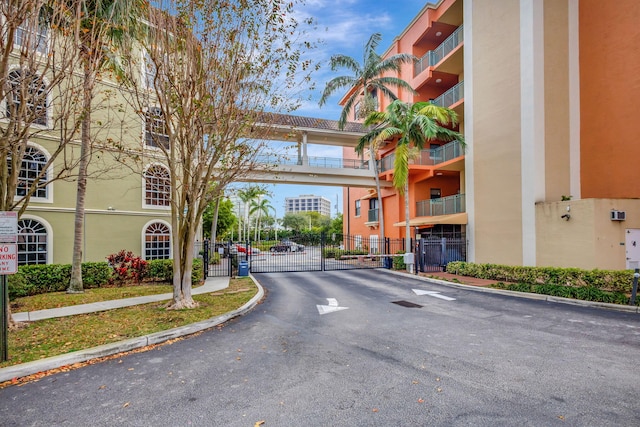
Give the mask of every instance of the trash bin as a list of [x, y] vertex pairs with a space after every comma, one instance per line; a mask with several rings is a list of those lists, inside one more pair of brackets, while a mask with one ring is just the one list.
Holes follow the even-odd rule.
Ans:
[[393, 264], [392, 258], [388, 256], [385, 256], [383, 259], [383, 267], [386, 269], [391, 269]]
[[238, 276], [243, 277], [244, 277], [248, 276], [249, 270], [249, 266], [248, 261], [241, 261], [239, 262], [238, 271]]

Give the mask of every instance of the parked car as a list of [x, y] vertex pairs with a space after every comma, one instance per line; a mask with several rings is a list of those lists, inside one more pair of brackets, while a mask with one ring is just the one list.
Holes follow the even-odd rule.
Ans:
[[[247, 254], [247, 249], [245, 245], [241, 244], [234, 244], [230, 249], [230, 253], [233, 254]], [[248, 254], [251, 255], [258, 255], [262, 252], [257, 248], [250, 247], [249, 250]]]
[[301, 252], [305, 250], [305, 246], [292, 241], [284, 240], [279, 243], [270, 247], [269, 250], [271, 252]]

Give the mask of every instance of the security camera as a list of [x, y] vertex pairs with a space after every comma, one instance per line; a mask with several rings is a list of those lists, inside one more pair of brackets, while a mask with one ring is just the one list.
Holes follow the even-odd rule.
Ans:
[[562, 215], [561, 218], [566, 220], [567, 222], [571, 217], [571, 215], [567, 213], [567, 214]]

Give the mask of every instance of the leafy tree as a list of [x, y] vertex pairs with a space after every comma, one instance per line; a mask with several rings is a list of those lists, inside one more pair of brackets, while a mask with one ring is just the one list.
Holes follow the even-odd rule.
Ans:
[[133, 65], [128, 82], [131, 87], [132, 103], [144, 119], [147, 107], [155, 104], [165, 128], [159, 139], [154, 139], [156, 148], [152, 154], [165, 164], [170, 174], [171, 231], [173, 254], [173, 297], [168, 309], [191, 308], [197, 306], [191, 295], [191, 279], [193, 268], [193, 246], [200, 219], [207, 206], [233, 182], [242, 181], [257, 164], [256, 158], [261, 153], [269, 126], [260, 120], [265, 107], [277, 112], [288, 109], [297, 102], [290, 92], [301, 76], [311, 71], [308, 62], [301, 59], [302, 54], [296, 38], [300, 35], [299, 23], [294, 19], [293, 2], [281, 0], [210, 0], [203, 2], [160, 0], [149, 12], [149, 36], [143, 42], [153, 76], [150, 87], [142, 87], [139, 77], [140, 61], [134, 56], [127, 62]]
[[457, 140], [464, 144], [464, 138], [459, 132], [453, 131], [448, 127], [456, 127], [458, 120], [455, 111], [426, 102], [421, 102], [413, 104], [395, 100], [388, 106], [384, 112], [373, 112], [365, 119], [365, 126], [376, 125], [376, 127], [362, 137], [359, 141], [356, 151], [362, 151], [366, 145], [377, 145], [384, 141], [397, 139], [395, 151], [393, 185], [405, 198], [406, 242], [410, 242], [411, 236], [409, 221], [409, 194], [408, 190], [409, 174], [409, 162], [413, 154], [424, 148], [426, 142], [437, 140], [442, 141], [448, 141]]
[[82, 64], [83, 78], [82, 94], [83, 98], [80, 158], [78, 170], [71, 279], [67, 292], [72, 293], [83, 292], [82, 273], [81, 269], [84, 225], [84, 213], [88, 171], [92, 148], [92, 107], [94, 100], [96, 83], [100, 73], [109, 69], [121, 78], [124, 70], [120, 65], [121, 60], [118, 56], [118, 51], [130, 50], [132, 46], [131, 41], [139, 35], [141, 27], [140, 18], [148, 6], [146, 0], [95, 0], [91, 1], [69, 0], [64, 2], [69, 10], [81, 10], [81, 16], [73, 23], [78, 29], [77, 36], [78, 48]]
[[319, 102], [320, 106], [325, 104], [329, 96], [340, 89], [351, 89], [351, 94], [346, 101], [339, 119], [339, 128], [343, 129], [349, 115], [359, 100], [361, 101], [361, 106], [358, 112], [358, 118], [365, 118], [370, 113], [377, 110], [377, 102], [372, 95], [383, 94], [393, 100], [397, 99], [397, 95], [390, 88], [403, 88], [410, 92], [415, 93], [412, 87], [404, 80], [387, 74], [400, 72], [402, 64], [411, 64], [417, 59], [414, 55], [402, 53], [384, 59], [375, 51], [382, 38], [381, 33], [374, 33], [370, 37], [364, 48], [362, 65], [354, 58], [341, 54], [332, 55], [330, 62], [332, 71], [336, 71], [339, 68], [345, 68], [352, 71], [352, 75], [335, 77], [327, 83]]
[[[0, 211], [17, 211], [20, 218], [27, 209], [33, 196], [41, 196], [54, 181], [70, 178], [77, 165], [77, 158], [70, 147], [78, 136], [80, 111], [79, 85], [72, 72], [78, 67], [78, 57], [74, 42], [75, 30], [72, 24], [76, 11], [67, 9], [64, 2], [39, 0], [0, 1], [0, 38], [3, 47], [0, 53], [0, 98], [5, 104], [5, 112], [0, 123]], [[26, 155], [32, 149], [31, 142], [45, 144], [48, 156], [35, 170]], [[8, 303], [6, 309], [10, 329], [15, 326]], [[52, 31], [55, 24], [65, 24], [66, 32]], [[56, 46], [55, 56], [49, 49]], [[29, 175], [25, 176], [25, 170], [29, 170]]]
[[273, 210], [275, 214], [275, 210], [268, 199], [261, 199], [252, 201], [250, 206], [249, 213], [251, 215], [256, 215], [256, 226], [255, 231], [254, 240], [260, 240], [260, 235], [261, 221], [263, 216], [268, 216], [269, 212]]
[[203, 215], [203, 227], [205, 236], [214, 239], [210, 233], [213, 229], [212, 224], [215, 213], [216, 204], [219, 203], [216, 225], [216, 236], [215, 240], [220, 240], [220, 236], [225, 236], [233, 227], [237, 221], [237, 217], [233, 214], [233, 204], [231, 200], [218, 198], [214, 202], [209, 203]]
[[[343, 129], [348, 116], [359, 100], [358, 118], [364, 119], [371, 113], [378, 110], [377, 99], [373, 99], [373, 94], [383, 94], [393, 101], [398, 98], [391, 88], [402, 88], [412, 93], [416, 91], [404, 80], [388, 74], [400, 72], [402, 64], [412, 64], [417, 58], [413, 55], [402, 53], [384, 59], [375, 51], [382, 37], [380, 33], [373, 33], [364, 48], [362, 64], [358, 63], [354, 58], [339, 54], [331, 57], [331, 67], [334, 71], [339, 68], [345, 68], [353, 72], [353, 75], [336, 77], [328, 82], [320, 100], [321, 107], [337, 89], [351, 89], [351, 94], [344, 104], [339, 121], [339, 128]], [[378, 197], [380, 233], [381, 240], [385, 237], [383, 208], [381, 190], [376, 159], [378, 145], [369, 145], [370, 161], [374, 167], [375, 184]], [[365, 147], [356, 152], [362, 156]]]

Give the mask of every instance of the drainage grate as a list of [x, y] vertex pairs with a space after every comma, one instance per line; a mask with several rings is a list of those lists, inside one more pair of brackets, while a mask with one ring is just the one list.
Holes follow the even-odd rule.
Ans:
[[394, 301], [391, 303], [396, 304], [404, 307], [411, 308], [420, 308], [423, 306], [418, 304], [417, 304], [407, 301], [401, 300], [399, 301]]

